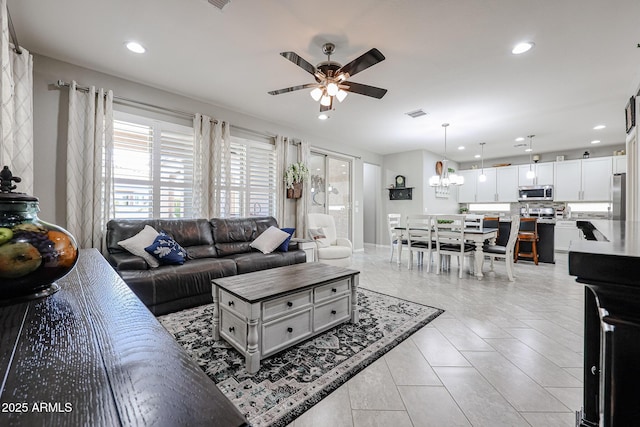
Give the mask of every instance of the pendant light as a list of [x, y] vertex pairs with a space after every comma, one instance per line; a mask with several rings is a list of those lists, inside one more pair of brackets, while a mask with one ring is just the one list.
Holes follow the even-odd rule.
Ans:
[[443, 123], [442, 126], [444, 129], [444, 158], [442, 162], [442, 168], [439, 174], [432, 176], [429, 180], [429, 185], [435, 187], [447, 187], [451, 185], [460, 185], [464, 184], [464, 177], [458, 175], [454, 173], [450, 173], [447, 163], [446, 153], [447, 149], [447, 128], [449, 125], [449, 123]]
[[479, 182], [485, 182], [487, 179], [486, 175], [484, 173], [484, 168], [483, 164], [484, 160], [484, 145], [487, 143], [483, 142], [482, 142], [480, 143], [481, 147], [481, 173], [479, 176]]
[[526, 174], [526, 178], [529, 179], [533, 180], [535, 177], [535, 172], [533, 171], [532, 164], [532, 140], [535, 135], [528, 135], [529, 141], [529, 155], [530, 159], [529, 166], [529, 170]]

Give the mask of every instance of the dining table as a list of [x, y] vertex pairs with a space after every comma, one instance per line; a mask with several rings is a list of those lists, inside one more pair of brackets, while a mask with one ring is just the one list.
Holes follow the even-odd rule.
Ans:
[[[483, 277], [482, 269], [483, 259], [484, 258], [483, 249], [484, 242], [488, 240], [490, 244], [495, 244], [498, 234], [498, 228], [484, 228], [469, 227], [464, 228], [463, 235], [465, 241], [471, 242], [475, 245], [474, 258], [474, 267], [473, 272], [474, 276], [480, 279]], [[398, 232], [399, 235], [398, 242], [406, 241], [408, 237], [407, 232], [407, 228], [402, 226], [394, 227]], [[402, 244], [398, 244], [398, 263], [401, 263]]]

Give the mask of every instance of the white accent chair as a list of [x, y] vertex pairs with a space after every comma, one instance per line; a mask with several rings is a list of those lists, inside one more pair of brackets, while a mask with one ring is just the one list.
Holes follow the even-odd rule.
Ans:
[[413, 252], [417, 252], [418, 256], [418, 265], [424, 265], [424, 255], [427, 254], [427, 259], [426, 272], [430, 271], [432, 260], [432, 252], [435, 245], [433, 243], [433, 232], [432, 215], [408, 215], [406, 222], [406, 227], [407, 243], [409, 254], [408, 268], [412, 270], [413, 264]]
[[490, 258], [491, 268], [492, 272], [494, 268], [494, 259], [505, 259], [507, 274], [510, 281], [514, 281], [515, 279], [513, 272], [514, 260], [514, 250], [519, 231], [520, 219], [520, 215], [513, 215], [511, 218], [511, 227], [508, 240], [505, 246], [492, 245], [486, 244], [483, 247], [483, 254]]
[[434, 223], [437, 258], [436, 271], [439, 275], [442, 263], [442, 256], [446, 255], [458, 257], [459, 273], [459, 278], [462, 278], [464, 266], [464, 260], [465, 256], [473, 256], [475, 251], [475, 245], [466, 243], [464, 237], [465, 219], [464, 215], [436, 215]]
[[307, 215], [307, 225], [309, 229], [321, 229], [326, 238], [327, 246], [316, 241], [317, 247], [317, 257], [318, 261], [324, 263], [342, 267], [350, 267], [352, 259], [352, 243], [346, 238], [337, 237], [335, 222], [333, 217], [327, 214], [311, 213]]

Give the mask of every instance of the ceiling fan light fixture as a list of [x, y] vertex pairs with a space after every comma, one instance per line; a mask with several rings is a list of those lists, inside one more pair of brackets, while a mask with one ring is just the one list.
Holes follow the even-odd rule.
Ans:
[[314, 100], [315, 101], [319, 101], [321, 98], [323, 94], [323, 93], [322, 89], [318, 88], [314, 88], [310, 93], [310, 95]]
[[340, 89], [339, 89], [338, 85], [334, 82], [331, 82], [327, 84], [326, 89], [328, 95], [331, 96], [336, 96]]
[[336, 97], [340, 103], [341, 102], [347, 97], [348, 92], [345, 91], [341, 89], [337, 92]]
[[332, 97], [326, 94], [322, 96], [320, 100], [320, 104], [324, 106], [330, 106], [332, 102]]

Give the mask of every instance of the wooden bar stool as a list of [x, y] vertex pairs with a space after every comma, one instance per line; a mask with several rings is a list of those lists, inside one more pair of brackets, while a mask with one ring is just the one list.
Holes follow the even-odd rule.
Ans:
[[[526, 258], [532, 258], [535, 264], [538, 265], [537, 241], [539, 240], [537, 229], [537, 218], [521, 218], [518, 235], [514, 252], [514, 262], [517, 262], [519, 256]], [[531, 252], [520, 252], [520, 242], [526, 242], [531, 244]]]

